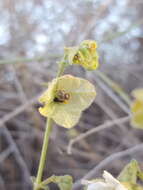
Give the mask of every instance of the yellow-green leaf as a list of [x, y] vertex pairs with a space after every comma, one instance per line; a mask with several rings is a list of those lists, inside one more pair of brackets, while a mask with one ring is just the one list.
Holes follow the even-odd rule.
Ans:
[[123, 182], [122, 184], [129, 190], [143, 190], [143, 186], [140, 185], [127, 182]]
[[67, 111], [63, 108], [65, 107], [61, 107], [59, 111], [59, 107], [57, 111], [56, 110], [52, 117], [53, 119], [57, 124], [66, 128], [70, 128], [76, 125], [78, 122], [80, 118], [81, 113], [80, 111], [76, 111], [76, 108], [74, 112], [74, 110], [69, 111], [71, 110]]
[[141, 102], [143, 102], [143, 88], [138, 88], [132, 91], [132, 93], [133, 97]]
[[41, 185], [43, 186], [41, 187], [46, 187], [49, 183], [53, 183], [57, 184], [60, 190], [71, 190], [73, 182], [72, 181], [72, 177], [68, 175], [61, 176], [57, 176], [53, 175], [52, 176], [43, 181]]
[[72, 186], [72, 177], [68, 175], [64, 175], [66, 176], [56, 176], [56, 177], [55, 181], [52, 182], [57, 183], [58, 187], [59, 185], [60, 190], [71, 190]]
[[81, 42], [79, 46], [65, 48], [65, 52], [64, 53], [65, 57], [64, 58], [66, 62], [67, 60], [69, 64], [76, 64], [81, 66], [88, 70], [93, 70], [97, 69], [98, 65], [99, 65], [98, 61], [98, 57], [96, 47], [96, 42], [91, 40], [86, 40], [82, 42]]
[[135, 100], [131, 105], [131, 115], [132, 113], [131, 121], [131, 125], [136, 128], [140, 128], [143, 129], [143, 102], [139, 101], [140, 100]]
[[140, 168], [138, 162], [136, 160], [132, 160], [129, 164], [127, 164], [121, 172], [119, 176], [118, 175], [118, 180], [127, 188], [129, 189], [127, 190], [143, 190], [143, 187], [137, 184], [137, 180], [139, 179], [143, 181], [143, 173]]
[[137, 174], [139, 170], [139, 168], [138, 164], [136, 160], [132, 160], [129, 164], [126, 165], [119, 175], [117, 179], [121, 182], [127, 182], [136, 183], [137, 179]]
[[66, 128], [70, 128], [74, 126], [78, 121], [83, 110], [89, 107], [93, 101], [96, 95], [96, 92], [94, 86], [88, 81], [87, 80], [69, 75], [64, 75], [66, 76], [59, 77], [58, 79], [54, 79], [50, 84], [48, 90], [47, 89], [39, 99], [40, 102], [43, 103], [43, 107], [39, 107], [39, 111], [43, 116], [52, 118], [57, 124]]
[[132, 94], [135, 99], [131, 105], [131, 124], [133, 127], [143, 129], [143, 88], [138, 88], [134, 90], [133, 89]]

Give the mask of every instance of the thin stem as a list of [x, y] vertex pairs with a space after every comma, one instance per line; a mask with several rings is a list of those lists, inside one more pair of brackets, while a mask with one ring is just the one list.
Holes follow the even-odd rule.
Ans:
[[65, 69], [66, 65], [66, 63], [64, 62], [60, 62], [59, 64], [59, 68], [57, 74], [57, 78], [61, 76], [63, 73]]
[[[34, 190], [40, 190], [40, 186], [42, 178], [43, 171], [45, 164], [46, 159], [46, 155], [48, 147], [49, 137], [51, 131], [51, 127], [52, 119], [50, 118], [48, 118], [46, 124], [46, 129], [45, 133], [44, 138], [42, 149], [40, 161], [38, 170], [36, 180], [34, 186]], [[61, 62], [60, 65], [57, 75], [56, 79], [57, 78], [60, 77], [63, 73], [66, 66], [66, 63], [65, 62]]]
[[49, 118], [48, 117], [46, 125], [46, 129], [44, 137], [43, 145], [41, 155], [39, 166], [36, 180], [34, 188], [34, 190], [38, 190], [39, 189], [38, 185], [41, 183], [42, 175], [45, 163], [47, 150], [48, 147], [49, 137], [51, 130], [51, 126], [52, 120], [53, 119]]
[[0, 65], [5, 64], [12, 64], [21, 63], [36, 62], [34, 61], [38, 62], [42, 62], [46, 60], [48, 59], [46, 58], [58, 58], [62, 56], [58, 54], [56, 54], [54, 55], [40, 56], [36, 57], [38, 56], [34, 57], [28, 57], [30, 58], [26, 57], [16, 57], [13, 59], [0, 59]]

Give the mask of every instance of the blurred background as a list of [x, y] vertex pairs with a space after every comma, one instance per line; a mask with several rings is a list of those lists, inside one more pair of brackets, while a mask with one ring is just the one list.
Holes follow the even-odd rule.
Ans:
[[[70, 155], [67, 152], [70, 140], [110, 120], [114, 120], [118, 118], [125, 117], [129, 114], [129, 104], [114, 91], [113, 86], [108, 83], [106, 79], [112, 80], [121, 87], [131, 98], [131, 91], [137, 87], [143, 87], [143, 10], [143, 0], [79, 0], [75, 1], [67, 0], [0, 0], [0, 190], [32, 190], [30, 176], [36, 176], [45, 126], [45, 119], [38, 113], [37, 108], [39, 107], [37, 98], [46, 87], [42, 84], [49, 81], [56, 75], [57, 67], [57, 62], [62, 57], [64, 46], [75, 46], [85, 39], [97, 40], [100, 65], [99, 69], [104, 75], [97, 71], [89, 72], [80, 67], [70, 67], [65, 72], [77, 76], [84, 77], [91, 81], [95, 85], [97, 92], [97, 97], [91, 107], [84, 112], [77, 126], [70, 130], [54, 125], [50, 141], [44, 178], [53, 174], [60, 175], [69, 174], [73, 176], [74, 182], [81, 178], [106, 158], [117, 157], [110, 160], [92, 174], [92, 178], [101, 176], [103, 168], [107, 170], [116, 176], [123, 167], [126, 164], [133, 158], [137, 159], [142, 167], [143, 154], [141, 149], [134, 150], [133, 147], [140, 145], [143, 139], [143, 133], [141, 130], [132, 128], [128, 120], [125, 122], [118, 122], [108, 129], [100, 130], [74, 143]], [[126, 150], [133, 150], [126, 154], [116, 157], [117, 153]], [[52, 189], [56, 189], [55, 185]]]

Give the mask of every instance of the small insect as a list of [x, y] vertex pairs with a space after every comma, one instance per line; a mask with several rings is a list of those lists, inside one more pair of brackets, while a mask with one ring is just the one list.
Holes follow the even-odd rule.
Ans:
[[77, 53], [74, 57], [74, 61], [80, 61], [81, 59], [80, 55]]
[[67, 101], [68, 99], [69, 101], [70, 95], [70, 94], [65, 92], [64, 90], [60, 90], [58, 91], [57, 91], [55, 99], [54, 97], [54, 102], [58, 102], [62, 103]]

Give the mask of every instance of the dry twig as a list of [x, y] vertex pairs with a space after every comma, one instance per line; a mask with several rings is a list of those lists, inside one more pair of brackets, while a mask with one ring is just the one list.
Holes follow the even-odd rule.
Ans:
[[75, 138], [71, 140], [70, 140], [67, 151], [69, 155], [70, 154], [72, 153], [72, 148], [73, 144], [74, 144], [79, 141], [89, 136], [90, 135], [91, 135], [104, 129], [110, 128], [111, 127], [115, 125], [116, 124], [121, 124], [127, 122], [129, 120], [130, 116], [126, 116], [128, 117], [125, 117], [109, 121], [103, 124], [96, 127], [97, 128], [92, 128], [92, 129], [87, 131], [87, 132], [81, 134]]
[[0, 127], [1, 127], [8, 121], [14, 117], [22, 112], [30, 106], [35, 103], [40, 95], [36, 96], [30, 100], [25, 103], [26, 104], [21, 105], [18, 107], [13, 111], [7, 114], [2, 118], [1, 117], [0, 123]]
[[23, 158], [22, 157], [21, 153], [19, 152], [18, 148], [11, 135], [7, 128], [4, 125], [4, 128], [0, 128], [0, 131], [3, 136], [4, 134], [4, 136], [6, 139], [9, 145], [9, 147], [12, 147], [14, 156], [15, 156], [15, 159], [20, 167], [23, 175], [23, 179], [24, 183], [25, 183], [29, 186], [31, 186], [30, 179], [30, 174], [26, 164]]

